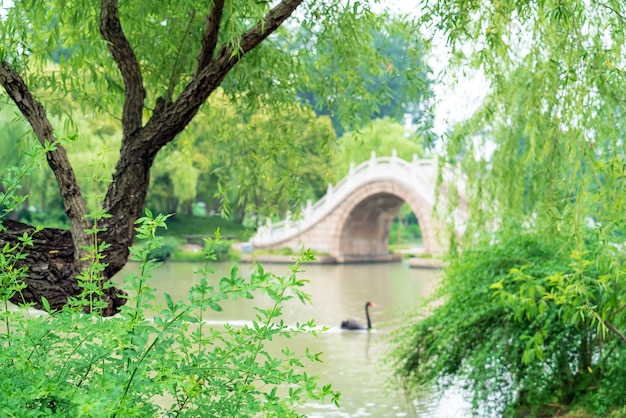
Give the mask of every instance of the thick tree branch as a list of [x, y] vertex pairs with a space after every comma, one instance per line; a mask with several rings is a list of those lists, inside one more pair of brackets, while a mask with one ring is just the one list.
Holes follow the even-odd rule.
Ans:
[[124, 139], [134, 137], [142, 126], [142, 120], [143, 108], [146, 94], [144, 89], [140, 67], [134, 52], [121, 27], [117, 0], [101, 0], [100, 29], [102, 36], [108, 43], [108, 47], [118, 68], [122, 75], [125, 88], [125, 97], [122, 120]]
[[[65, 210], [70, 220], [75, 248], [75, 257], [78, 262], [83, 252], [80, 248], [89, 244], [89, 239], [84, 230], [90, 228], [88, 220], [84, 218], [87, 213], [85, 202], [65, 150], [61, 145], [57, 144], [55, 151], [48, 152], [46, 155], [48, 163], [54, 174], [65, 205]], [[25, 118], [30, 124], [36, 136], [41, 144], [54, 143], [56, 139], [44, 108], [35, 98], [20, 75], [3, 60], [0, 64], [0, 82], [8, 94], [15, 103]], [[78, 268], [83, 263], [77, 263]]]
[[197, 65], [195, 75], [196, 76], [209, 65], [212, 60], [217, 44], [221, 20], [223, 14], [224, 0], [214, 0], [214, 3], [207, 17], [201, 45], [201, 49], [197, 61]]
[[238, 43], [234, 45], [232, 44], [223, 45], [207, 67], [200, 71], [189, 83], [174, 103], [164, 108], [162, 112], [155, 113], [145, 126], [146, 130], [153, 132], [158, 129], [158, 134], [153, 135], [149, 133], [145, 136], [146, 140], [152, 142], [150, 146], [155, 152], [174, 138], [191, 120], [195, 115], [200, 107], [221, 83], [227, 74], [241, 59], [244, 55], [252, 50], [278, 29], [304, 0], [284, 0], [269, 11], [267, 15], [253, 27], [242, 34]]
[[283, 23], [294, 11], [302, 2], [304, 0], [284, 0], [270, 11], [262, 21], [258, 22], [255, 27], [247, 31], [242, 35], [240, 43], [240, 51], [241, 56], [253, 49], [257, 46], [283, 24]]

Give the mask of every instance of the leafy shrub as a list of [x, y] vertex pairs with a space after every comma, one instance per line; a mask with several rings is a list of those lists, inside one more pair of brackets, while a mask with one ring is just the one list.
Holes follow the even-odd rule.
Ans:
[[567, 239], [513, 227], [504, 229], [494, 236], [487, 236], [475, 246], [451, 259], [441, 286], [430, 301], [437, 301], [431, 312], [421, 310], [419, 319], [395, 333], [393, 358], [397, 374], [408, 390], [437, 388], [441, 389], [460, 383], [470, 394], [475, 409], [484, 413], [495, 412], [508, 416], [530, 416], [551, 415], [559, 410], [578, 405], [600, 415], [626, 404], [626, 394], [623, 390], [626, 379], [626, 340], [619, 330], [625, 325], [623, 288], [624, 280], [614, 248], [591, 237], [584, 243], [569, 243]]
[[[389, 243], [391, 244], [398, 245], [402, 243], [413, 243], [419, 241], [422, 235], [420, 226], [416, 223], [403, 224], [400, 226], [397, 221], [394, 221], [391, 226], [389, 237]], [[400, 237], [398, 237], [398, 230], [400, 227]]]
[[[295, 353], [285, 345], [280, 356], [271, 355], [265, 348], [265, 341], [292, 337], [302, 333], [314, 333], [314, 321], [289, 327], [281, 319], [283, 303], [295, 297], [306, 303], [310, 298], [300, 290], [305, 281], [297, 278], [301, 262], [296, 262], [288, 276], [278, 277], [260, 267], [247, 279], [240, 276], [235, 264], [227, 278], [211, 279], [211, 263], [217, 257], [209, 244], [205, 250], [206, 265], [198, 272], [200, 281], [190, 289], [186, 300], [176, 301], [166, 294], [166, 307], [155, 304], [155, 290], [149, 286], [150, 273], [160, 264], [150, 256], [163, 245], [163, 239], [155, 236], [155, 228], [165, 224], [165, 216], [154, 217], [149, 213], [138, 221], [138, 237], [147, 240], [144, 247], [131, 249], [131, 258], [141, 263], [140, 272], [124, 278], [124, 287], [131, 295], [118, 316], [106, 319], [94, 314], [85, 314], [79, 303], [52, 312], [44, 299], [47, 315], [30, 315], [27, 310], [10, 310], [7, 299], [20, 289], [19, 270], [12, 268], [12, 261], [31, 245], [30, 237], [24, 237], [22, 248], [5, 248], [5, 256], [0, 258], [0, 295], [5, 303], [0, 318], [4, 325], [0, 332], [0, 415], [40, 417], [59, 416], [126, 417], [168, 416], [209, 417], [242, 416], [284, 417], [297, 416], [296, 407], [308, 399], [330, 399], [337, 404], [339, 394], [332, 391], [329, 385], [320, 387], [316, 378], [303, 372], [303, 364], [308, 361], [319, 361], [319, 353]], [[267, 295], [273, 302], [268, 309], [259, 309], [253, 324], [237, 328], [225, 325], [224, 329], [208, 327], [203, 320], [206, 310], [222, 311], [221, 303], [227, 299], [252, 298], [254, 293]], [[89, 303], [99, 287], [94, 285], [94, 292], [83, 293], [82, 298], [89, 297]], [[152, 318], [147, 316], [147, 312], [156, 312]], [[304, 261], [311, 257], [305, 251]]]
[[205, 258], [205, 254], [200, 251], [189, 251], [178, 248], [172, 256], [171, 261], [178, 262], [202, 262]]
[[162, 262], [168, 260], [173, 256], [180, 246], [182, 242], [180, 239], [173, 237], [165, 237], [161, 242], [159, 246], [152, 249], [148, 255], [149, 259]]
[[[55, 209], [43, 211], [36, 210], [36, 211], [25, 210], [23, 209], [17, 213], [19, 221], [32, 225], [40, 225], [53, 228], [69, 229], [70, 225], [69, 220], [64, 210], [60, 209]], [[59, 206], [62, 207], [62, 202], [58, 202]]]
[[[212, 245], [212, 250], [214, 253], [217, 261], [233, 261], [241, 258], [239, 257], [232, 248], [232, 242], [224, 241], [226, 242], [214, 241]], [[183, 248], [176, 248], [171, 257], [171, 261], [197, 262], [201, 262], [205, 260], [205, 254], [201, 251], [190, 251]]]
[[277, 253], [280, 255], [291, 256], [289, 255], [293, 255], [296, 253], [289, 247], [282, 247]]
[[213, 248], [218, 261], [231, 261], [235, 258], [231, 252], [232, 241], [219, 241], [213, 244]]
[[[146, 242], [144, 246], [131, 248], [131, 259], [141, 263], [140, 271], [125, 278], [122, 286], [131, 295], [118, 316], [106, 319], [97, 314], [105, 304], [103, 289], [113, 284], [102, 279], [104, 243], [99, 243], [87, 249], [91, 264], [77, 279], [83, 291], [60, 311], [52, 311], [46, 299], [41, 299], [46, 313], [34, 316], [25, 305], [13, 310], [8, 301], [24, 288], [25, 268], [17, 268], [17, 262], [25, 257], [39, 228], [30, 235], [25, 233], [15, 246], [6, 245], [0, 249], [0, 415], [4, 417], [259, 417], [297, 417], [297, 406], [310, 399], [329, 399], [337, 405], [339, 395], [328, 385], [320, 387], [316, 378], [304, 372], [304, 362], [320, 362], [320, 353], [295, 353], [285, 344], [280, 356], [271, 355], [264, 346], [267, 341], [290, 338], [303, 333], [316, 333], [314, 320], [288, 327], [281, 318], [283, 304], [296, 296], [302, 303], [309, 302], [309, 296], [302, 292], [303, 280], [297, 278], [301, 263], [313, 257], [308, 250], [291, 268], [290, 275], [278, 277], [258, 266], [248, 279], [241, 277], [235, 264], [228, 277], [212, 278], [212, 263], [217, 258], [212, 246], [220, 241], [209, 240], [204, 251], [206, 263], [197, 273], [200, 281], [190, 289], [186, 300], [176, 301], [166, 294], [166, 306], [156, 305], [155, 289], [149, 286], [151, 272], [161, 264], [151, 256], [165, 244], [165, 239], [156, 236], [157, 228], [164, 227], [167, 216], [153, 216], [149, 210], [137, 223], [137, 238]], [[268, 296], [272, 303], [268, 309], [257, 308], [257, 314], [251, 325], [236, 328], [226, 325], [223, 329], [208, 327], [203, 320], [206, 310], [222, 311], [222, 301], [240, 298], [252, 299], [254, 293]], [[36, 146], [23, 167], [8, 170], [0, 196], [0, 206], [8, 213], [23, 203], [24, 198], [16, 195], [20, 179], [34, 169], [57, 144], [53, 143], [42, 147]], [[103, 212], [95, 211], [93, 217], [92, 238], [98, 243], [98, 218]], [[100, 181], [97, 172], [93, 179]]]
[[254, 234], [254, 230], [246, 228], [242, 225], [219, 216], [189, 216], [179, 213], [168, 219], [167, 229], [161, 232], [162, 235], [178, 237], [203, 235], [207, 236], [211, 236], [215, 230], [219, 229], [226, 238], [231, 238], [240, 241], [246, 241]]

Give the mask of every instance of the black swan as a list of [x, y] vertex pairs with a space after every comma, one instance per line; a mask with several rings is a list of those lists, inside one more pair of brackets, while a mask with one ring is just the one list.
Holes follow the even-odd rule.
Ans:
[[372, 327], [370, 318], [369, 313], [369, 307], [375, 307], [374, 303], [370, 301], [365, 303], [365, 311], [367, 322], [367, 327], [363, 326], [362, 324], [355, 320], [348, 320], [342, 321], [341, 325], [341, 329], [352, 330], [370, 330]]

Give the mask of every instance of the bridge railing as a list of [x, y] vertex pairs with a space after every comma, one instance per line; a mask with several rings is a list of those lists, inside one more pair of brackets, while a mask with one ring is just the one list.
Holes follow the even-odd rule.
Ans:
[[257, 245], [272, 245], [296, 235], [318, 222], [344, 200], [359, 187], [373, 180], [391, 178], [408, 184], [421, 190], [424, 197], [430, 204], [434, 204], [434, 186], [436, 181], [437, 167], [436, 161], [432, 160], [419, 159], [414, 154], [412, 162], [408, 162], [398, 157], [395, 149], [390, 157], [377, 157], [375, 152], [371, 153], [371, 158], [355, 167], [352, 162], [348, 174], [334, 186], [329, 183], [327, 193], [314, 204], [309, 200], [306, 205], [302, 207], [302, 219], [292, 220], [290, 212], [286, 214], [285, 220], [273, 224], [269, 218], [266, 225], [260, 228], [251, 241]]

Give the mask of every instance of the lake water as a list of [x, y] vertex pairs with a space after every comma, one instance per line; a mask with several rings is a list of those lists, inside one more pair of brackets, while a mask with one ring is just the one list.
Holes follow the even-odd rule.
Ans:
[[[340, 409], [331, 404], [311, 403], [304, 406], [301, 411], [311, 417], [425, 417], [442, 418], [463, 417], [467, 405], [458, 394], [448, 393], [440, 399], [432, 399], [426, 395], [409, 400], [399, 391], [389, 386], [390, 371], [383, 360], [388, 349], [387, 340], [391, 331], [391, 320], [398, 314], [418, 304], [421, 297], [430, 294], [436, 286], [440, 272], [435, 270], [409, 268], [406, 263], [382, 263], [382, 264], [326, 265], [307, 264], [300, 277], [310, 280], [304, 290], [312, 296], [313, 304], [303, 305], [296, 301], [287, 304], [284, 311], [284, 320], [289, 324], [306, 322], [313, 318], [318, 326], [327, 326], [329, 330], [317, 336], [304, 335], [289, 341], [292, 350], [302, 353], [307, 346], [314, 352], [323, 352], [323, 363], [314, 365], [306, 372], [320, 376], [321, 384], [332, 383], [334, 389], [341, 392]], [[175, 300], [185, 298], [189, 288], [198, 278], [194, 273], [201, 265], [192, 263], [165, 263], [156, 271], [151, 283], [161, 293], [167, 291]], [[207, 312], [208, 319], [218, 326], [226, 321], [235, 324], [250, 321], [255, 317], [254, 305], [268, 307], [271, 302], [267, 297], [253, 300], [238, 300], [224, 304], [224, 312]], [[339, 326], [343, 319], [356, 319], [365, 324], [364, 306], [367, 300], [375, 301], [376, 307], [370, 309], [374, 331], [342, 331]], [[215, 274], [219, 277], [229, 274], [232, 263], [217, 263]], [[287, 265], [268, 265], [264, 268], [278, 275], [289, 274]], [[245, 277], [256, 265], [240, 264], [240, 272]], [[133, 264], [129, 264], [122, 273], [138, 268]]]

